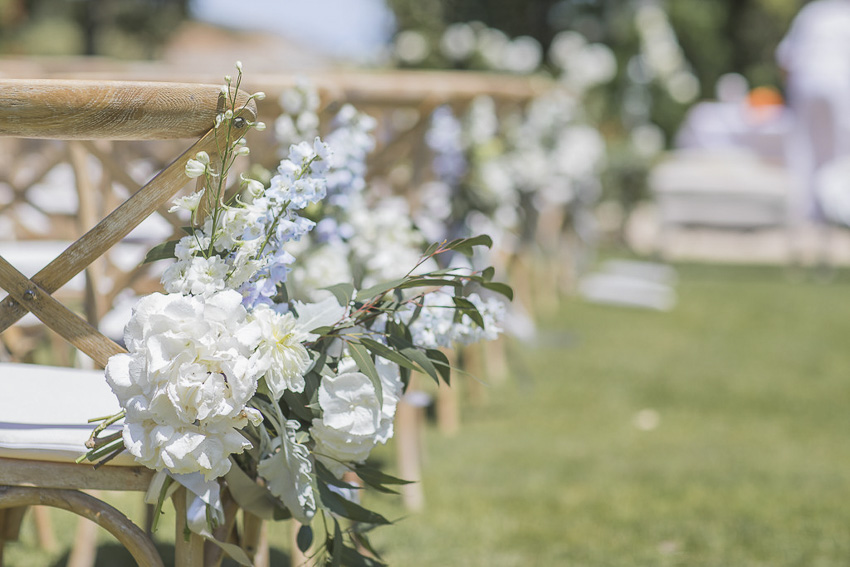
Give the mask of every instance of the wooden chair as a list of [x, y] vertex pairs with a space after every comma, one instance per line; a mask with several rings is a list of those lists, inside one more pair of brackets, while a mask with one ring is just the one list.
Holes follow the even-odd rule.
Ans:
[[[29, 311], [102, 368], [110, 357], [125, 350], [51, 295], [119, 242], [149, 215], [167, 203], [188, 181], [184, 173], [186, 161], [201, 150], [215, 154], [214, 116], [223, 109], [219, 85], [41, 80], [0, 80], [0, 136], [78, 140], [127, 140], [196, 138], [197, 142], [30, 279], [0, 255], [0, 285], [9, 295], [0, 302], [0, 332], [5, 331]], [[62, 508], [93, 521], [111, 532], [142, 566], [162, 566], [162, 561], [149, 537], [116, 509], [80, 490], [147, 490], [153, 471], [134, 465], [130, 459], [117, 459], [96, 470], [89, 464], [75, 464], [73, 459], [83, 453], [88, 430], [84, 417], [95, 417], [118, 410], [117, 403], [109, 409], [111, 394], [100, 373], [30, 365], [4, 364], [0, 366], [0, 564], [4, 541], [15, 540], [24, 509], [34, 504]], [[178, 491], [173, 500], [177, 510], [176, 565], [203, 566], [203, 543], [199, 536], [184, 537], [185, 497]], [[257, 112], [251, 102], [249, 113]]]

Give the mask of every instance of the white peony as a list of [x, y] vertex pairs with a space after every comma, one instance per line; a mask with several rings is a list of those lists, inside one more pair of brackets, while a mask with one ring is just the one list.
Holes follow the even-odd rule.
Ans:
[[237, 431], [250, 423], [258, 424], [262, 419], [258, 411], [245, 407], [255, 392], [261, 370], [250, 358], [260, 338], [258, 324], [248, 321], [239, 292], [228, 290], [205, 297], [153, 294], [139, 301], [125, 330], [125, 342], [129, 352], [111, 357], [106, 368], [106, 379], [126, 413], [123, 435], [126, 448], [140, 463], [157, 470], [166, 469], [174, 473], [202, 472], [207, 480], [224, 474], [230, 469], [229, 454], [241, 452], [252, 445]]

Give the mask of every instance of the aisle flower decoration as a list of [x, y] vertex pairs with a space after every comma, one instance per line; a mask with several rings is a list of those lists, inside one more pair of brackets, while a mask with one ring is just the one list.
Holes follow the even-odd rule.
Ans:
[[[359, 289], [351, 282], [331, 282], [320, 301], [290, 299], [287, 278], [298, 261], [291, 251], [317, 224], [303, 213], [328, 198], [329, 184], [339, 184], [340, 173], [334, 147], [318, 138], [292, 145], [268, 185], [244, 177], [236, 190], [228, 190], [228, 177], [235, 162], [250, 154], [244, 138], [234, 136], [234, 121], [247, 121], [245, 107], [236, 103], [242, 77], [241, 64], [236, 78], [227, 78], [222, 91], [226, 110], [215, 119], [218, 156], [199, 152], [186, 165], [186, 176], [202, 181], [202, 188], [175, 201], [173, 209], [189, 217], [186, 237], [154, 247], [147, 259], [173, 261], [163, 275], [164, 291], [140, 299], [125, 330], [126, 353], [110, 358], [105, 375], [122, 408], [122, 412], [103, 421], [92, 434], [86, 459], [101, 463], [127, 450], [139, 463], [158, 471], [147, 497], [159, 507], [178, 483], [191, 491], [189, 528], [212, 540], [212, 529], [224, 519], [220, 494], [223, 485], [242, 508], [268, 520], [293, 518], [303, 524], [297, 541], [304, 552], [312, 545], [314, 525], [325, 538], [311, 547], [315, 564], [381, 565], [362, 528], [390, 522], [382, 516], [361, 506], [352, 495], [359, 488], [342, 479], [346, 473], [355, 472], [365, 486], [385, 491], [405, 482], [370, 467], [366, 462], [373, 447], [390, 439], [396, 406], [414, 371], [448, 384], [452, 372], [440, 341], [427, 339], [431, 304], [438, 304], [441, 318], [470, 327], [465, 334], [490, 332], [473, 294], [484, 289], [510, 297], [511, 289], [493, 279], [493, 270], [422, 270], [436, 257], [450, 252], [470, 255], [475, 247], [491, 245], [489, 237], [481, 236], [434, 243], [398, 278]], [[237, 562], [249, 564], [248, 558], [235, 546], [217, 541]], [[106, 435], [106, 426], [124, 419], [120, 435]], [[302, 112], [304, 104], [293, 100], [292, 107]], [[262, 122], [247, 122], [250, 127], [263, 129]], [[334, 188], [337, 205], [342, 193]]]

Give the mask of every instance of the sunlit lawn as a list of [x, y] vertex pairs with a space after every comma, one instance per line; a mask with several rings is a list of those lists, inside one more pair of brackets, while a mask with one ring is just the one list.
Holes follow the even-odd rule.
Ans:
[[[789, 280], [781, 269], [720, 268], [680, 266], [679, 303], [672, 312], [662, 313], [589, 305], [570, 299], [541, 322], [538, 345], [513, 345], [513, 378], [490, 387], [486, 404], [464, 406], [461, 434], [449, 439], [429, 428], [424, 487], [428, 505], [423, 513], [408, 515], [395, 498], [369, 498], [389, 518], [402, 518], [397, 525], [376, 530], [372, 540], [393, 566], [756, 566], [844, 566], [850, 564], [850, 459], [848, 395], [850, 388], [850, 275], [841, 273], [829, 282]], [[63, 565], [62, 550], [49, 554], [38, 551], [31, 524], [26, 524], [22, 542], [8, 548], [7, 566]], [[286, 563], [285, 529], [275, 525], [273, 565]], [[66, 546], [73, 536], [73, 522], [56, 512], [57, 535]], [[98, 565], [123, 564], [105, 554]], [[376, 455], [391, 464], [392, 447]], [[644, 429], [636, 425], [639, 414], [645, 418]], [[651, 429], [653, 412], [657, 412], [658, 426]]]

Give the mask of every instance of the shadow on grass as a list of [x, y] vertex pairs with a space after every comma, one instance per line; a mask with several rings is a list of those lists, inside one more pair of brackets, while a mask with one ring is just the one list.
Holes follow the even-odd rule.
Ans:
[[[93, 567], [130, 567], [137, 564], [130, 553], [122, 545], [115, 543], [98, 546], [96, 561]], [[174, 546], [170, 544], [157, 544], [157, 550], [162, 558], [165, 567], [176, 567], [174, 561]], [[269, 565], [290, 565], [290, 556], [278, 550], [271, 548]], [[70, 554], [65, 554], [56, 561], [50, 567], [66, 567]], [[221, 565], [225, 567], [238, 567], [238, 563], [226, 557]]]

